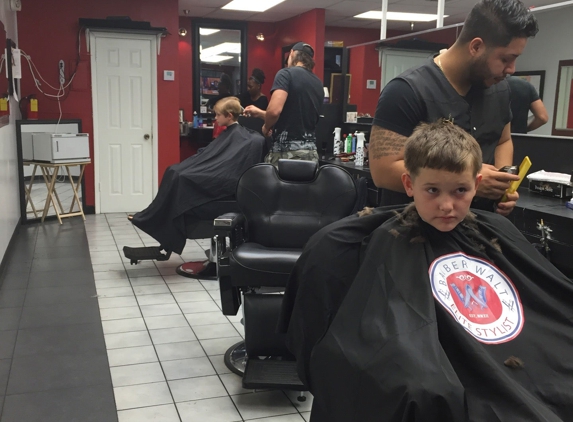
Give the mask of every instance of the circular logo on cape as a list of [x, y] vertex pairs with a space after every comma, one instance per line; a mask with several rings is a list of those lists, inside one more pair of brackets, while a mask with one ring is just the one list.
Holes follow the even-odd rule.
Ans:
[[510, 279], [494, 265], [482, 259], [466, 255], [461, 252], [442, 256], [434, 260], [429, 269], [430, 280], [434, 297], [454, 318], [464, 329], [480, 342], [488, 344], [497, 344], [510, 341], [519, 335], [524, 323], [523, 308], [518, 293]]

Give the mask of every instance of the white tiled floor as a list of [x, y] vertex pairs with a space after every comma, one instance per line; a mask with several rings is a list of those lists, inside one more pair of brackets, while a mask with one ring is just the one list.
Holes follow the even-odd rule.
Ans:
[[87, 216], [86, 226], [110, 368], [118, 413], [119, 422], [223, 422], [246, 421], [275, 422], [301, 422], [309, 420], [312, 396], [303, 403], [298, 402], [296, 392], [244, 390], [239, 377], [228, 370], [223, 361], [223, 355], [229, 347], [242, 339], [243, 331], [239, 316], [227, 317], [221, 314], [218, 282], [190, 279], [176, 274], [175, 268], [186, 260], [203, 260], [210, 243], [209, 239], [195, 241], [189, 240], [182, 256], [172, 255], [168, 262], [147, 261], [132, 267], [121, 251], [124, 246], [156, 246], [156, 241], [129, 223], [126, 213]]

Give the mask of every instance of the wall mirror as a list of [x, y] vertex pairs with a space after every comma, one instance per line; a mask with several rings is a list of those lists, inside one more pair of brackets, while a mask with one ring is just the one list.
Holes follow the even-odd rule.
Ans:
[[[246, 23], [242, 22], [202, 20], [193, 20], [193, 99], [194, 111], [203, 115], [212, 116], [211, 107], [219, 97], [231, 95], [237, 96], [246, 90], [247, 66], [247, 60]], [[223, 85], [219, 87], [220, 80], [224, 80]], [[226, 87], [228, 81], [230, 81], [230, 87]]]
[[[538, 34], [528, 42], [523, 54], [516, 61], [516, 71], [523, 75], [543, 75], [543, 101], [549, 116], [549, 122], [529, 134], [541, 136], [560, 136], [573, 137], [573, 128], [569, 125], [571, 121], [568, 116], [572, 114], [573, 106], [569, 106], [571, 99], [571, 64], [559, 64], [571, 57], [571, 49], [569, 40], [573, 38], [573, 6], [570, 0], [545, 6], [535, 7], [532, 11], [536, 16], [540, 29]], [[450, 46], [454, 43], [462, 29], [463, 23], [440, 28], [403, 35], [375, 42], [348, 47], [349, 65], [348, 73], [352, 74], [352, 81], [347, 92], [350, 100], [343, 110], [343, 120], [346, 120], [346, 110], [348, 104], [355, 105], [359, 115], [364, 114], [374, 115], [379, 94], [388, 78], [384, 78], [384, 74], [390, 77], [392, 72], [400, 73], [401, 67], [391, 63], [385, 73], [380, 64], [384, 65], [383, 56], [397, 52], [402, 52], [408, 56], [416, 52], [421, 52], [419, 59], [425, 61], [424, 54], [432, 54], [436, 52], [421, 50], [420, 45], [423, 40], [426, 46], [436, 43]], [[560, 78], [558, 84], [557, 77], [562, 74]]]
[[562, 136], [573, 136], [573, 86], [572, 82], [573, 78], [573, 60], [563, 60], [559, 62], [556, 95], [553, 120], [553, 127], [552, 134]]
[[358, 116], [374, 116], [377, 103], [380, 92], [389, 80], [411, 67], [422, 63], [443, 48], [449, 48], [456, 40], [461, 30], [463, 23], [440, 28], [432, 29], [390, 38], [383, 40], [348, 47], [349, 60], [348, 73], [352, 75], [348, 89], [348, 104], [358, 112]]

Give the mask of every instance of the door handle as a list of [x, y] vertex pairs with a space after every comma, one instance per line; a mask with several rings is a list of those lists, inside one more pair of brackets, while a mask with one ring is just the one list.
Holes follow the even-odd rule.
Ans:
[[150, 139], [150, 135], [149, 134], [145, 134], [144, 136], [144, 140], [149, 140]]

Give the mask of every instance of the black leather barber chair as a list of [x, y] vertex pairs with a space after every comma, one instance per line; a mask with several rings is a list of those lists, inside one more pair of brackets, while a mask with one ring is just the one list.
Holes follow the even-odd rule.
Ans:
[[187, 239], [211, 239], [211, 247], [207, 254], [206, 259], [198, 261], [189, 261], [179, 266], [176, 270], [178, 274], [186, 277], [203, 279], [208, 280], [215, 280], [217, 277], [216, 260], [216, 256], [214, 240], [214, 219], [221, 215], [228, 213], [239, 212], [236, 200], [234, 196], [210, 202], [195, 208], [184, 215], [186, 234]]
[[295, 363], [285, 345], [285, 336], [276, 332], [284, 288], [307, 240], [321, 228], [350, 214], [353, 210], [357, 197], [355, 183], [351, 176], [341, 167], [328, 165], [318, 168], [316, 163], [310, 161], [280, 160], [277, 169], [269, 164], [258, 164], [247, 170], [240, 179], [237, 190], [237, 203], [241, 213], [231, 213], [221, 216], [214, 221], [215, 227], [222, 309], [225, 315], [236, 315], [243, 300], [245, 341], [230, 348], [225, 356], [225, 362], [232, 371], [243, 376], [243, 386], [249, 389], [274, 388], [304, 391], [305, 387], [297, 376]]

